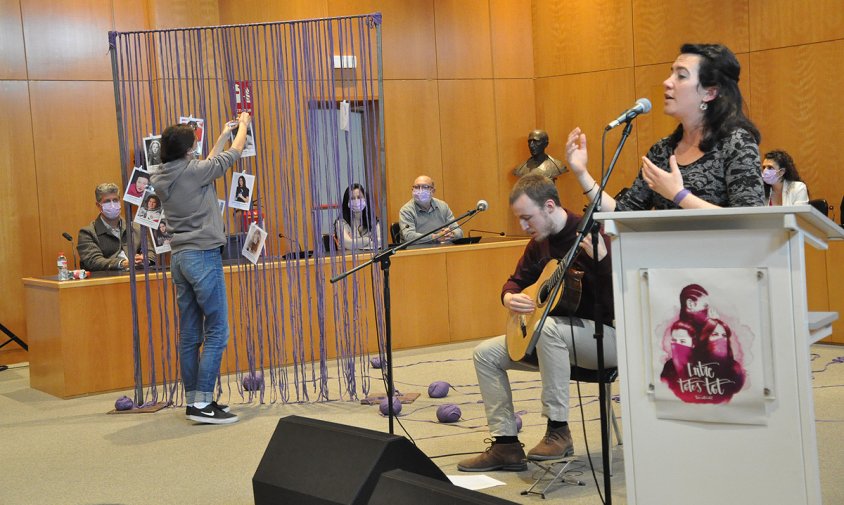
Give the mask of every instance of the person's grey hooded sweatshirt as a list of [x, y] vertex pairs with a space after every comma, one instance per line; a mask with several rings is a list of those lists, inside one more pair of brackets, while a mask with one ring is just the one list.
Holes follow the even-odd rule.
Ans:
[[240, 152], [230, 149], [207, 160], [190, 160], [182, 158], [161, 165], [159, 169], [151, 174], [151, 182], [157, 195], [161, 198], [165, 218], [169, 229], [173, 231], [171, 246], [172, 253], [187, 250], [208, 250], [221, 247], [226, 243], [222, 217], [219, 209], [217, 193], [213, 182], [224, 175], [240, 157]]

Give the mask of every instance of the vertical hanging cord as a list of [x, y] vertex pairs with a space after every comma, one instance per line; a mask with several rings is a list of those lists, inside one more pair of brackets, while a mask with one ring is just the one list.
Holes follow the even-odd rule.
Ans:
[[[366, 71], [371, 59], [371, 16], [296, 22], [142, 32], [114, 36], [113, 43], [120, 57], [115, 66], [119, 103], [128, 114], [120, 119], [124, 135], [123, 156], [139, 165], [143, 157], [143, 138], [186, 115], [203, 118], [206, 137], [221, 128], [233, 108], [232, 85], [235, 79], [250, 81], [260, 110], [254, 126], [258, 156], [238, 163], [257, 178], [252, 194], [267, 229], [281, 231], [303, 250], [314, 249], [315, 259], [290, 258], [282, 264], [267, 261], [292, 247], [268, 236], [265, 254], [255, 267], [237, 256], [239, 276], [227, 265], [229, 307], [241, 306], [240, 317], [231, 326], [232, 346], [226, 350], [225, 368], [239, 381], [245, 363], [248, 372], [269, 371], [272, 401], [289, 402], [291, 381], [298, 401], [308, 401], [312, 390], [318, 401], [330, 400], [328, 346], [333, 344], [341, 398], [354, 398], [358, 393], [358, 359], [365, 368], [369, 327], [368, 292], [372, 288], [378, 329], [383, 325], [376, 287], [381, 275], [373, 270], [371, 280], [361, 275], [329, 288], [325, 276], [345, 268], [346, 258], [321, 249], [323, 227], [340, 214], [337, 209], [319, 210], [319, 204], [340, 202], [346, 183], [362, 182], [373, 202], [384, 193], [376, 179], [381, 141], [371, 138], [377, 122], [370, 119], [372, 77]], [[144, 270], [145, 311], [148, 316], [146, 328], [148, 364], [137, 351], [136, 385], [143, 386], [143, 377], [149, 374], [149, 389], [142, 396], [176, 402], [184, 393], [179, 373], [178, 324], [175, 288], [168, 276], [163, 254], [154, 267]], [[336, 48], [343, 55], [356, 54], [358, 63], [355, 79], [336, 81], [331, 58]], [[338, 130], [337, 99], [347, 99], [355, 109], [355, 127], [351, 133]], [[377, 203], [367, 208], [371, 228], [377, 227]], [[140, 249], [146, 251], [151, 233], [144, 228]], [[225, 213], [229, 232], [238, 229], [231, 213]], [[355, 264], [364, 253], [351, 248], [349, 257]], [[203, 139], [203, 153], [207, 153], [216, 137]], [[221, 376], [216, 384], [217, 399], [224, 393]], [[363, 168], [354, 157], [360, 155], [363, 133]], [[129, 284], [133, 291], [138, 288], [134, 271]], [[262, 404], [266, 400], [263, 390], [254, 392]], [[218, 102], [216, 109], [209, 109], [209, 100]], [[362, 374], [363, 388], [368, 389], [368, 379]], [[335, 299], [329, 311], [326, 296]], [[222, 180], [227, 197], [229, 179]], [[124, 166], [124, 174], [131, 174], [132, 166]], [[133, 308], [134, 319], [139, 311], [138, 302]], [[230, 376], [225, 386], [231, 394]]]

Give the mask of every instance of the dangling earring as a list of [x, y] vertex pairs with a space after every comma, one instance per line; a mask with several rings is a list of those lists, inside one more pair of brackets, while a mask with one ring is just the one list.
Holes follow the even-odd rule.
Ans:
[[701, 102], [699, 106], [699, 109], [702, 111], [706, 111], [708, 108], [708, 103], [706, 102]]

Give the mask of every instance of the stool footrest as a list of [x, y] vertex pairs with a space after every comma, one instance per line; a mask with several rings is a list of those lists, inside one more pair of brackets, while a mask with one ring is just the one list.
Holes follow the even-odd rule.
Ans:
[[[581, 486], [585, 486], [585, 482], [565, 474], [571, 464], [580, 460], [575, 456], [571, 456], [555, 460], [540, 461], [528, 460], [528, 462], [533, 464], [540, 468], [543, 472], [527, 490], [521, 492], [521, 495], [536, 494], [540, 495], [545, 500], [545, 495], [549, 488], [558, 481], [562, 483]], [[534, 490], [550, 473], [554, 475], [541, 491]], [[560, 467], [555, 469], [555, 465]]]

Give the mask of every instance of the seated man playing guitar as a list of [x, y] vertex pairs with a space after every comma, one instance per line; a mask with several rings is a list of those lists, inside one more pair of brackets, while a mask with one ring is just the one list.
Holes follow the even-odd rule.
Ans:
[[[510, 195], [511, 209], [531, 238], [513, 273], [502, 288], [502, 302], [511, 312], [508, 334], [485, 341], [474, 350], [474, 362], [490, 431], [494, 439], [490, 448], [480, 455], [460, 462], [457, 469], [469, 472], [500, 470], [519, 471], [526, 469], [525, 453], [518, 439], [512, 396], [507, 369], [539, 370], [542, 382], [541, 401], [543, 415], [549, 420], [545, 437], [526, 455], [531, 460], [559, 459], [573, 454], [573, 445], [568, 423], [570, 371], [573, 365], [597, 370], [596, 342], [594, 336], [594, 296], [599, 296], [602, 321], [611, 322], [613, 318], [611, 267], [608, 238], [603, 235], [598, 248], [598, 268], [593, 267], [591, 240], [587, 237], [581, 244], [583, 254], [578, 254], [572, 268], [582, 271], [567, 275], [564, 292], [545, 322], [535, 345], [522, 345], [522, 341], [531, 339], [536, 321], [540, 318], [545, 301], [538, 302], [528, 293], [532, 285], [541, 289], [542, 277], [547, 272], [559, 278], [563, 264], [553, 260], [563, 258], [575, 243], [581, 217], [563, 209], [554, 182], [540, 174], [529, 174], [518, 181]], [[617, 366], [614, 328], [604, 325], [605, 367]], [[579, 298], [582, 292], [582, 304], [570, 299], [568, 308], [561, 307], [566, 298]], [[517, 347], [526, 348], [530, 352], [523, 355]], [[582, 290], [573, 285], [582, 281]]]

